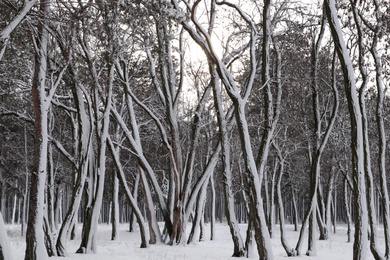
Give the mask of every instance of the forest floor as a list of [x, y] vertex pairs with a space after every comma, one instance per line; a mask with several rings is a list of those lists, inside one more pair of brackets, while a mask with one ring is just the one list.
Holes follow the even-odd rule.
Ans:
[[[96, 254], [91, 254], [85, 255], [72, 253], [77, 249], [80, 242], [81, 226], [79, 226], [76, 240], [70, 241], [68, 247], [70, 253], [69, 257], [59, 259], [74, 260], [161, 260], [217, 260], [238, 259], [231, 257], [233, 246], [227, 224], [223, 223], [219, 223], [216, 227], [216, 238], [213, 242], [209, 240], [209, 225], [206, 224], [206, 232], [205, 241], [199, 242], [193, 245], [180, 245], [176, 246], [158, 245], [152, 245], [146, 249], [139, 248], [140, 242], [139, 232], [127, 232], [128, 226], [124, 224], [120, 226], [119, 237], [117, 241], [111, 241], [111, 226], [105, 224], [99, 225], [98, 238], [98, 249]], [[352, 254], [352, 243], [347, 243], [346, 227], [339, 224], [336, 234], [331, 234], [329, 240], [325, 241], [317, 241], [317, 256], [312, 257], [302, 256], [291, 258], [295, 260], [309, 259], [314, 260], [346, 260], [353, 259]], [[14, 252], [14, 256], [16, 260], [24, 260], [25, 238], [20, 235], [20, 226], [16, 225], [6, 225], [7, 232]], [[281, 245], [279, 234], [279, 227], [275, 226], [276, 233], [272, 243], [275, 260], [288, 259]], [[286, 226], [287, 230], [286, 235], [289, 243], [291, 247], [296, 245], [299, 232], [293, 231], [293, 226]], [[379, 233], [379, 248], [383, 248], [383, 234]], [[368, 250], [368, 255], [367, 260], [374, 259]], [[242, 232], [245, 233], [246, 226], [242, 224]], [[303, 249], [305, 250], [307, 243], [304, 243]], [[252, 259], [259, 259], [255, 255]]]

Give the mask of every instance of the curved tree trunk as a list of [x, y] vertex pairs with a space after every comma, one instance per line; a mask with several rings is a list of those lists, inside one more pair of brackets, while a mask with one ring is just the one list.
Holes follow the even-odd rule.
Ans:
[[285, 162], [280, 150], [278, 146], [277, 146], [274, 141], [273, 145], [277, 151], [279, 162], [279, 168], [276, 179], [276, 194], [279, 211], [279, 216], [280, 236], [281, 242], [284, 249], [288, 256], [296, 256], [297, 253], [295, 249], [290, 247], [286, 239], [285, 234], [285, 228], [284, 209], [284, 205], [282, 197], [281, 188], [281, 182], [283, 177], [284, 171], [284, 164]]
[[377, 90], [376, 115], [377, 129], [379, 137], [379, 141], [378, 148], [379, 152], [378, 159], [380, 182], [380, 190], [382, 195], [381, 200], [381, 205], [383, 209], [383, 220], [385, 243], [385, 259], [390, 259], [390, 216], [389, 197], [387, 185], [386, 168], [386, 145], [387, 143], [385, 131], [384, 116], [384, 101], [386, 97], [385, 92], [385, 87], [383, 82], [382, 61], [380, 53], [378, 50], [378, 43], [383, 36], [383, 22], [383, 18], [379, 1], [374, 0], [376, 24], [374, 28], [374, 35], [372, 44], [370, 51], [374, 59], [375, 73], [375, 77]]
[[367, 225], [368, 221], [367, 210], [367, 203], [365, 193], [366, 187], [365, 183], [364, 168], [363, 134], [362, 129], [362, 115], [359, 104], [355, 79], [354, 70], [350, 56], [348, 51], [337, 15], [337, 11], [334, 0], [325, 0], [324, 3], [325, 12], [327, 16], [331, 31], [332, 36], [341, 65], [341, 68], [343, 72], [345, 89], [350, 117], [351, 127], [351, 137], [352, 141], [351, 145], [352, 159], [352, 168], [354, 192], [355, 226], [355, 236], [353, 250], [353, 256], [354, 260], [365, 259], [367, 252], [368, 237], [367, 232]]

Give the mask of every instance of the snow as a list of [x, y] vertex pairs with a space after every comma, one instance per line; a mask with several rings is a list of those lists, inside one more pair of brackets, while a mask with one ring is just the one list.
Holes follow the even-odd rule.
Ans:
[[2, 258], [8, 260], [14, 259], [13, 256], [12, 251], [8, 250], [10, 249], [10, 245], [9, 240], [7, 236], [7, 234], [3, 228], [4, 227], [4, 223], [1, 212], [0, 214], [0, 258]]
[[[128, 232], [128, 223], [119, 225], [119, 238], [115, 241], [111, 241], [111, 225], [103, 224], [99, 224], [97, 241], [98, 253], [85, 255], [72, 253], [67, 258], [53, 257], [50, 259], [87, 260], [126, 260], [130, 259], [135, 260], [158, 260], [162, 259], [171, 260], [212, 260], [237, 259], [231, 257], [233, 250], [233, 245], [229, 231], [229, 226], [225, 223], [218, 223], [215, 230], [217, 239], [213, 241], [209, 241], [210, 231], [210, 223], [206, 223], [205, 241], [199, 242], [189, 245], [167, 246], [169, 245], [152, 245], [145, 249], [140, 249], [140, 237], [138, 231], [132, 232]], [[353, 243], [347, 243], [346, 226], [339, 223], [336, 234], [331, 233], [328, 241], [317, 241], [317, 256], [309, 257], [305, 255], [294, 257], [293, 260], [326, 260], [330, 259], [334, 260], [353, 259]], [[6, 228], [15, 259], [20, 260], [24, 259], [25, 239], [20, 234], [20, 226], [16, 225], [6, 225]], [[275, 260], [286, 260], [287, 257], [280, 242], [278, 228], [275, 228], [275, 237], [271, 241]], [[286, 238], [290, 244], [295, 244], [298, 238], [299, 232], [294, 232], [294, 225], [286, 225]], [[68, 247], [70, 252], [75, 252], [80, 244], [82, 225], [78, 225], [77, 239], [69, 242]], [[378, 230], [382, 231], [378, 237], [378, 247], [383, 247], [383, 230], [382, 227]], [[240, 228], [243, 236], [245, 236], [246, 224], [241, 224]], [[371, 254], [367, 254], [367, 260], [374, 259]], [[258, 259], [255, 248], [255, 255], [250, 259]]]

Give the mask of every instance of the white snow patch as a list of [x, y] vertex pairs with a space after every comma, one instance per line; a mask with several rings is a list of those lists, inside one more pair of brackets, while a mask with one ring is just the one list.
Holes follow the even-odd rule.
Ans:
[[[210, 224], [206, 223], [205, 241], [199, 242], [195, 245], [180, 245], [176, 246], [160, 245], [152, 245], [148, 248], [144, 249], [140, 249], [140, 237], [138, 232], [128, 232], [128, 224], [121, 224], [119, 227], [120, 238], [115, 241], [111, 241], [111, 226], [106, 224], [99, 225], [97, 243], [98, 253], [86, 255], [71, 253], [66, 258], [60, 257], [53, 257], [50, 259], [85, 260], [126, 260], [130, 259], [135, 260], [197, 260], [201, 259], [206, 260], [222, 260], [232, 259], [233, 247], [228, 225], [224, 223], [216, 225], [216, 236], [218, 239], [214, 241], [209, 241], [210, 233]], [[326, 260], [330, 259], [335, 260], [353, 259], [353, 243], [347, 243], [346, 227], [340, 224], [337, 229], [337, 234], [330, 234], [330, 238], [326, 241], [317, 241], [317, 256], [309, 257], [305, 255], [291, 258], [293, 260]], [[6, 228], [15, 259], [24, 259], [25, 243], [25, 238], [20, 235], [20, 226], [16, 225], [6, 225]], [[271, 239], [273, 250], [275, 260], [284, 260], [288, 259], [281, 245], [278, 228], [275, 228], [275, 238]], [[290, 244], [295, 244], [298, 238], [300, 232], [293, 232], [293, 225], [286, 225], [286, 238]], [[75, 252], [80, 244], [81, 232], [81, 223], [78, 227], [76, 240], [69, 242], [69, 252]], [[380, 227], [378, 234], [378, 247], [384, 247], [383, 229]], [[240, 228], [243, 236], [245, 236], [246, 228], [246, 224], [241, 224]], [[366, 260], [374, 260], [373, 256], [369, 253]], [[249, 259], [258, 259], [255, 247], [255, 254]]]

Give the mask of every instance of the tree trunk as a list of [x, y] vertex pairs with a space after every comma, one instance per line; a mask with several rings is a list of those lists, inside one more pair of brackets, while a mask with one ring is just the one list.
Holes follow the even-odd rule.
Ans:
[[294, 231], [298, 231], [298, 221], [299, 223], [298, 218], [299, 220], [298, 213], [298, 209], [296, 200], [295, 191], [293, 187], [291, 187], [292, 198], [293, 210], [294, 218], [293, 216], [294, 220]]
[[204, 214], [204, 205], [206, 197], [206, 192], [209, 181], [208, 179], [203, 185], [201, 190], [199, 193], [198, 198], [195, 209], [195, 215], [192, 222], [192, 226], [189, 237], [188, 236], [187, 244], [197, 244], [194, 240], [202, 235], [200, 232], [201, 227], [202, 217]]
[[243, 240], [240, 234], [240, 230], [238, 225], [234, 207], [235, 207], [234, 196], [232, 192], [232, 182], [231, 161], [230, 156], [231, 154], [230, 149], [229, 134], [227, 131], [227, 125], [223, 109], [223, 105], [222, 100], [221, 91], [219, 87], [219, 78], [215, 69], [210, 63], [209, 68], [212, 78], [211, 83], [213, 87], [213, 91], [214, 101], [217, 117], [219, 128], [219, 138], [222, 145], [223, 183], [223, 187], [225, 207], [225, 214], [229, 227], [233, 242], [234, 247], [233, 256], [236, 257], [240, 257], [245, 256], [245, 248]]
[[[95, 169], [97, 176], [95, 181], [96, 189], [92, 195], [93, 199], [92, 203], [87, 210], [86, 214], [88, 217], [83, 225], [82, 241], [76, 253], [92, 253], [96, 252], [97, 232], [98, 222], [103, 198], [104, 184], [106, 169], [106, 148], [108, 135], [108, 128], [110, 119], [110, 115], [112, 99], [114, 72], [114, 64], [110, 64], [109, 66], [106, 99], [105, 109], [103, 115], [102, 122], [99, 123], [99, 118], [100, 112], [97, 107], [100, 99], [99, 99], [97, 86], [95, 86], [95, 95], [94, 100], [96, 108], [95, 109], [95, 122], [99, 125], [96, 129], [98, 141], [98, 150], [97, 154], [98, 156]], [[96, 81], [98, 76], [92, 67]]]
[[49, 34], [46, 28], [46, 17], [49, 11], [49, 1], [41, 0], [39, 5], [39, 9], [43, 17], [43, 21], [38, 24], [38, 35], [36, 40], [37, 48], [35, 56], [35, 67], [31, 92], [34, 109], [35, 121], [34, 130], [35, 138], [34, 149], [33, 170], [30, 181], [29, 212], [26, 237], [26, 243], [25, 260], [42, 260], [48, 257], [45, 246], [43, 228], [45, 183], [46, 179], [47, 169], [48, 130], [47, 126], [48, 122], [48, 112], [50, 104], [46, 99], [46, 85], [47, 63], [47, 51]]
[[386, 97], [385, 92], [385, 86], [383, 82], [382, 62], [382, 58], [378, 49], [378, 43], [383, 36], [383, 15], [380, 9], [380, 3], [376, 0], [374, 1], [375, 9], [375, 15], [377, 24], [374, 28], [374, 35], [372, 44], [370, 51], [374, 60], [376, 86], [377, 90], [376, 111], [375, 115], [376, 117], [377, 129], [379, 137], [379, 141], [378, 148], [379, 152], [378, 159], [380, 181], [381, 201], [381, 205], [383, 209], [383, 220], [385, 243], [385, 259], [390, 259], [390, 216], [389, 197], [387, 185], [386, 166], [386, 147], [387, 143], [386, 136], [384, 118], [384, 101]]
[[210, 178], [211, 194], [211, 211], [210, 230], [210, 240], [215, 240], [215, 223], [216, 219], [215, 215], [216, 207], [216, 196], [214, 179], [214, 175], [213, 174]]
[[296, 252], [297, 253], [295, 249], [290, 247], [286, 239], [284, 230], [285, 232], [284, 205], [281, 190], [281, 182], [283, 177], [284, 171], [284, 165], [285, 161], [278, 146], [277, 146], [274, 141], [273, 145], [277, 151], [278, 156], [279, 160], [279, 169], [277, 173], [276, 180], [276, 197], [278, 205], [279, 211], [279, 216], [280, 236], [281, 242], [284, 249], [288, 256], [296, 256]]
[[161, 244], [162, 242], [162, 238], [160, 230], [158, 226], [158, 225], [155, 212], [155, 207], [152, 196], [150, 187], [146, 178], [146, 176], [143, 170], [139, 165], [138, 167], [139, 173], [141, 177], [143, 190], [147, 208], [147, 212], [146, 213], [148, 221], [150, 238], [149, 236], [149, 244]]
[[[108, 142], [109, 148], [115, 164], [117, 171], [117, 176], [122, 187], [125, 192], [125, 194], [130, 202], [131, 204], [132, 210], [134, 213], [136, 217], [139, 226], [141, 239], [141, 248], [145, 248], [148, 246], [146, 230], [145, 222], [140, 209], [139, 208], [137, 202], [136, 197], [133, 197], [133, 194], [131, 192], [126, 180], [124, 171], [120, 162], [120, 160], [117, 152], [111, 139], [109, 138]], [[135, 182], [137, 185], [134, 189], [138, 186], [139, 179], [140, 179], [139, 174], [138, 174]]]
[[111, 240], [117, 240], [118, 238], [119, 218], [119, 199], [118, 201], [119, 193], [119, 182], [116, 174], [113, 174], [112, 179], [112, 199], [111, 218], [112, 229], [111, 236]]
[[349, 186], [352, 190], [352, 185], [347, 178], [346, 176], [344, 179], [343, 192], [344, 190], [344, 204], [346, 213], [347, 221], [347, 241], [348, 243], [351, 242], [351, 231], [352, 221], [350, 203], [350, 199]]
[[355, 236], [353, 250], [353, 260], [366, 259], [368, 241], [367, 232], [367, 225], [368, 221], [367, 210], [367, 203], [365, 194], [364, 157], [363, 144], [362, 121], [362, 116], [359, 104], [355, 79], [354, 70], [352, 63], [343, 35], [337, 15], [337, 11], [334, 0], [325, 0], [324, 3], [325, 12], [327, 16], [331, 31], [331, 33], [342, 68], [344, 79], [344, 83], [350, 117], [351, 127], [351, 137], [352, 141], [351, 145], [352, 159], [352, 166], [354, 193], [355, 225]]

